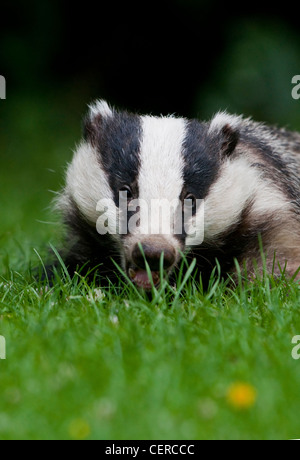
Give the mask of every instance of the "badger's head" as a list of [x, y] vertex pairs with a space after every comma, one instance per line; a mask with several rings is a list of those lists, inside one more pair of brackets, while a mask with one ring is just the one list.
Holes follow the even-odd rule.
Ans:
[[137, 286], [148, 290], [152, 286], [147, 274], [145, 259], [149, 265], [154, 284], [159, 284], [159, 274], [162, 263], [166, 277], [170, 274], [185, 252], [195, 245], [200, 245], [203, 239], [203, 202], [218, 177], [223, 158], [230, 156], [237, 144], [237, 132], [228, 122], [228, 117], [222, 121], [222, 116], [208, 123], [172, 117], [141, 116], [111, 109], [105, 101], [98, 101], [91, 106], [84, 124], [84, 140], [78, 148], [67, 171], [67, 184], [61, 200], [62, 206], [66, 207], [75, 204], [86, 223], [96, 232], [99, 239], [105, 234], [109, 236], [112, 247], [118, 248], [124, 269], [129, 277]]

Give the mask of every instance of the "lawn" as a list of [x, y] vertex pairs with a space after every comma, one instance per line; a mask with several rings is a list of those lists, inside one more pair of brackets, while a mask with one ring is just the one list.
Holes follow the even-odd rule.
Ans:
[[72, 280], [62, 275], [51, 288], [33, 278], [32, 269], [47, 258], [48, 244], [60, 245], [61, 228], [49, 205], [53, 195], [48, 190], [58, 190], [63, 182], [64, 166], [71, 157], [71, 150], [80, 136], [79, 128], [81, 108], [70, 118], [71, 110], [57, 101], [53, 103], [58, 119], [53, 117], [52, 100], [41, 102], [18, 99], [7, 104], [1, 125], [0, 147], [1, 155], [0, 185], [1, 207], [0, 242], [0, 335], [6, 338], [6, 360], [0, 360], [0, 439], [263, 439], [287, 439], [300, 437], [300, 361], [292, 359], [292, 338], [300, 333], [300, 291], [294, 283], [267, 278], [234, 287], [215, 276], [207, 292], [203, 292], [198, 279], [183, 280], [174, 291], [167, 286], [150, 299], [124, 285], [100, 287], [93, 284], [87, 285], [86, 280], [78, 275]]

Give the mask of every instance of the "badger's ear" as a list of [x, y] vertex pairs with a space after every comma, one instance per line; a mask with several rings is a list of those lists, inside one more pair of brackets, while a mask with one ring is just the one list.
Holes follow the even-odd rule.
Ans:
[[112, 117], [114, 113], [112, 108], [108, 104], [105, 100], [98, 100], [89, 105], [89, 109], [88, 113], [84, 119], [83, 124], [83, 135], [85, 140], [93, 145], [96, 145], [99, 138], [99, 135], [104, 124], [105, 120]]
[[239, 140], [239, 128], [242, 118], [237, 116], [233, 116], [228, 114], [224, 112], [220, 112], [213, 118], [210, 124], [208, 132], [209, 136], [213, 136], [219, 145], [220, 153], [223, 157], [226, 156], [230, 156], [234, 151]]

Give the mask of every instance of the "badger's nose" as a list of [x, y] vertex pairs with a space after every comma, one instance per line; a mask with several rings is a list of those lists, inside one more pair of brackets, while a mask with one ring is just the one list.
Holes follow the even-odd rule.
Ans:
[[152, 271], [160, 271], [160, 265], [161, 255], [163, 252], [163, 263], [164, 269], [168, 269], [174, 265], [176, 258], [176, 254], [175, 250], [172, 246], [167, 243], [160, 244], [162, 243], [157, 244], [154, 242], [143, 242], [135, 245], [132, 252], [132, 260], [137, 267], [141, 268], [145, 268], [145, 258], [149, 266]]

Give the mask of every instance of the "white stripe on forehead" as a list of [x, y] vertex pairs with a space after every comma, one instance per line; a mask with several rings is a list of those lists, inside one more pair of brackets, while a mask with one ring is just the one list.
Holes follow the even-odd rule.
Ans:
[[[178, 206], [179, 198], [184, 184], [183, 175], [184, 168], [183, 145], [186, 134], [186, 120], [172, 117], [159, 117], [141, 116], [142, 132], [140, 150], [140, 164], [138, 180], [141, 218], [140, 225], [136, 232], [138, 234], [148, 234], [167, 233], [175, 246], [178, 242], [172, 236], [174, 229], [174, 213]], [[164, 201], [167, 205], [168, 211], [161, 209], [158, 200]], [[146, 225], [147, 219], [147, 215], [150, 219]], [[175, 206], [171, 205], [175, 200]], [[148, 215], [147, 206], [150, 212]], [[146, 202], [146, 206], [142, 205]]]
[[161, 118], [148, 116], [142, 116], [142, 135], [140, 151], [140, 168], [138, 181], [139, 185], [139, 198], [147, 201], [151, 199], [166, 199], [170, 201], [179, 198], [183, 185], [183, 179], [184, 161], [182, 153], [184, 140], [186, 133], [186, 120], [170, 117]]

